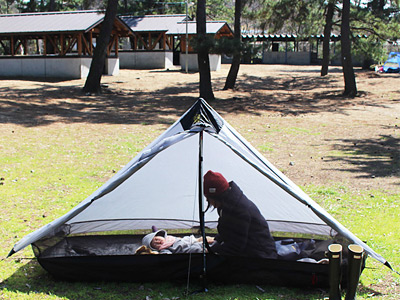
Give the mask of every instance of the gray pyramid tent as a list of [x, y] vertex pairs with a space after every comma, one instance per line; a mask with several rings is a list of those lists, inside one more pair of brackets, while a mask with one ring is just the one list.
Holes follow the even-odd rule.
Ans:
[[295, 261], [224, 257], [212, 253], [202, 254], [191, 254], [191, 264], [188, 268], [188, 254], [172, 255], [135, 255], [135, 249], [140, 246], [141, 237], [154, 226], [176, 232], [190, 232], [216, 229], [218, 218], [216, 211], [204, 213], [202, 190], [202, 176], [208, 169], [222, 173], [229, 181], [234, 180], [248, 197], [256, 204], [267, 221], [274, 236], [297, 237], [314, 237], [323, 244], [334, 240], [349, 244], [353, 243], [361, 245], [368, 255], [390, 267], [387, 261], [337, 221], [269, 162], [203, 100], [199, 99], [181, 118], [142, 151], [109, 181], [65, 215], [23, 238], [11, 250], [10, 255], [31, 244], [40, 264], [53, 275], [66, 279], [123, 280], [158, 280], [187, 276], [189, 267], [191, 275], [198, 276], [206, 269], [208, 277], [231, 280], [266, 281], [270, 283], [284, 284], [292, 276], [291, 282], [303, 285], [323, 285], [327, 283], [328, 269], [325, 265]]

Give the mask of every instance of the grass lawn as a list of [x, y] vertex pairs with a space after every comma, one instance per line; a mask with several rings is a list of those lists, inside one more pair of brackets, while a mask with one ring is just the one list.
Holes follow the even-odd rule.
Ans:
[[[187, 83], [186, 88], [178, 93], [187, 93], [177, 100], [181, 106], [163, 107], [159, 114], [155, 114], [146, 122], [140, 111], [157, 110], [156, 99], [152, 102], [144, 101], [152, 92], [144, 91], [129, 96], [137, 99], [136, 106], [130, 106], [139, 116], [136, 122], [116, 121], [119, 109], [127, 112], [122, 98], [118, 98], [114, 103], [114, 94], [102, 95], [101, 102], [108, 98], [107, 111], [114, 119], [94, 121], [93, 113], [85, 111], [85, 116], [89, 119], [68, 120], [68, 111], [61, 119], [35, 124], [14, 121], [30, 111], [15, 96], [13, 100], [21, 109], [2, 115], [0, 110], [0, 227], [2, 242], [0, 249], [0, 299], [227, 299], [328, 299], [328, 290], [299, 289], [249, 284], [222, 285], [208, 284], [208, 292], [197, 294], [193, 292], [201, 288], [200, 282], [126, 283], [107, 283], [61, 282], [54, 279], [38, 265], [29, 247], [9, 258], [4, 259], [14, 244], [27, 234], [64, 214], [93, 192], [171, 124], [196, 98], [192, 95], [191, 84]], [[398, 147], [400, 135], [396, 128], [400, 123], [395, 115], [390, 120], [384, 107], [380, 107], [375, 120], [368, 121], [369, 129], [363, 119], [352, 119], [352, 114], [325, 111], [302, 115], [276, 113], [270, 109], [257, 111], [255, 107], [236, 112], [223, 109], [222, 116], [281, 170], [296, 182], [316, 201], [350, 230], [390, 262], [394, 268], [400, 269], [400, 259], [398, 254], [400, 249], [400, 199], [398, 164], [399, 151], [386, 143], [390, 137]], [[360, 282], [357, 299], [400, 299], [400, 276], [369, 257]], [[360, 163], [372, 159], [354, 140], [365, 141], [368, 134], [389, 152], [378, 157], [379, 151], [374, 154], [375, 164], [383, 163], [392, 171], [389, 179], [383, 178], [379, 184], [381, 166], [377, 168], [373, 176], [366, 175]], [[16, 86], [6, 89], [7, 83], [0, 81], [0, 102], [6, 103], [7, 95], [13, 93], [21, 95], [27, 84], [38, 85], [32, 81], [13, 82]], [[65, 83], [47, 83], [59, 93], [65, 90], [65, 84], [75, 90], [83, 81], [72, 81]], [[32, 101], [39, 103], [42, 95], [56, 99], [55, 94], [48, 95], [48, 88], [39, 89], [36, 93], [32, 87]], [[346, 133], [351, 126], [365, 130], [365, 137], [360, 131], [353, 137]], [[396, 107], [396, 115], [399, 111], [398, 94], [391, 93], [389, 98]], [[73, 101], [74, 94], [67, 99], [60, 98], [57, 107]], [[227, 105], [229, 98], [216, 102], [216, 106]], [[351, 148], [342, 145], [346, 138], [350, 140]], [[381, 128], [382, 133], [371, 133], [374, 127]], [[246, 105], [245, 101], [236, 100], [235, 105]], [[341, 78], [331, 77], [331, 81], [340, 82]], [[390, 156], [392, 160], [388, 167], [385, 163]], [[394, 128], [386, 129], [387, 123], [391, 123]], [[366, 105], [356, 104], [360, 111]], [[46, 115], [47, 121], [56, 116]], [[96, 102], [94, 98], [90, 98], [91, 104]], [[342, 176], [336, 176], [339, 169]], [[390, 135], [385, 130], [392, 130]]]

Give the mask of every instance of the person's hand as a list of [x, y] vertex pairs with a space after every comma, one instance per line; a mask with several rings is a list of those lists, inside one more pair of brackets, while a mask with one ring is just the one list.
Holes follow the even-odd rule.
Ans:
[[[214, 237], [206, 236], [206, 239], [209, 244], [212, 244], [214, 241]], [[198, 242], [202, 242], [203, 240], [202, 236], [201, 238], [200, 236], [197, 240]]]
[[214, 237], [207, 236], [206, 239], [209, 244], [215, 243], [214, 242]]

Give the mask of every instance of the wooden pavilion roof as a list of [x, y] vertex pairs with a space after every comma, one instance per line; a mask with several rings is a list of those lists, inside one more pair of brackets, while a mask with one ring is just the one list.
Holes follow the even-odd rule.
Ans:
[[[245, 40], [267, 41], [278, 42], [285, 42], [304, 41], [308, 41], [312, 39], [323, 40], [324, 36], [323, 34], [319, 35], [301, 36], [300, 36], [293, 34], [244, 34], [246, 35], [242, 35], [242, 39]], [[338, 41], [341, 39], [341, 35], [335, 34], [331, 34], [331, 38], [330, 36], [331, 41]], [[365, 38], [368, 36], [364, 35], [357, 35], [356, 38]]]
[[[155, 15], [133, 16], [121, 16], [121, 19], [130, 27], [133, 32], [164, 32], [168, 35], [181, 35], [186, 34], [186, 14], [178, 14], [176, 15]], [[207, 33], [212, 34], [217, 34], [219, 33], [223, 35], [233, 36], [232, 31], [228, 25], [225, 21], [207, 21], [206, 27]], [[188, 34], [192, 35], [196, 34], [196, 22], [191, 20], [188, 23]]]
[[175, 15], [155, 15], [133, 16], [121, 16], [120, 18], [130, 27], [132, 31], [137, 32], [167, 32], [174, 29], [177, 23], [185, 21], [186, 15], [184, 14], [179, 14]]
[[[154, 50], [156, 45], [161, 43], [161, 50], [174, 49], [174, 37], [179, 36], [180, 38], [180, 46], [185, 49], [186, 45], [186, 33], [190, 36], [196, 35], [196, 22], [191, 20], [186, 21], [186, 14], [178, 14], [176, 15], [155, 15], [133, 16], [122, 16], [120, 17], [130, 28], [134, 34], [133, 49], [137, 49], [139, 44], [143, 45], [145, 50], [149, 51]], [[213, 34], [217, 38], [224, 36], [233, 37], [233, 32], [225, 21], [207, 21], [206, 28], [208, 34]], [[189, 51], [193, 50], [189, 44]]]
[[[233, 33], [228, 24], [224, 21], [207, 21], [206, 26], [206, 32], [209, 34], [213, 34], [223, 36], [233, 36]], [[178, 22], [175, 27], [168, 31], [167, 34], [175, 35], [179, 35], [186, 34], [186, 23], [187, 22], [183, 21], [182, 22]], [[191, 21], [189, 22], [188, 23], [188, 34], [193, 35], [197, 34], [196, 33], [196, 23], [195, 21]]]
[[[60, 56], [73, 55], [77, 55], [92, 56], [94, 47], [93, 39], [97, 37], [100, 32], [101, 26], [105, 16], [104, 12], [96, 11], [72, 11], [70, 12], [60, 12], [28, 13], [0, 15], [0, 47], [5, 56], [10, 55], [47, 55], [52, 54]], [[111, 39], [106, 52], [110, 55], [113, 48], [116, 56], [118, 54], [118, 38], [125, 36], [132, 36], [133, 34], [130, 28], [117, 16], [114, 21]], [[35, 41], [35, 47], [29, 46], [31, 41]], [[37, 40], [43, 40], [42, 47]]]
[[[35, 35], [48, 34], [71, 33], [75, 33], [79, 32], [86, 33], [99, 27], [103, 21], [105, 16], [104, 12], [96, 11], [69, 11], [67, 12], [56, 12], [34, 13], [8, 14], [4, 15], [0, 15], [0, 36], [11, 35]], [[122, 21], [117, 17], [114, 23], [114, 29], [118, 31], [121, 36], [127, 36], [132, 34], [130, 28]]]

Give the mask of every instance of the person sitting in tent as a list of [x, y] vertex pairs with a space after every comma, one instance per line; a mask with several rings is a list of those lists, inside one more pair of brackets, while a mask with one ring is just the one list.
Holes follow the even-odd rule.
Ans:
[[246, 256], [268, 258], [277, 258], [277, 253], [274, 239], [271, 235], [268, 224], [255, 204], [247, 198], [235, 182], [228, 182], [222, 174], [210, 170], [204, 176], [204, 194], [206, 197], [209, 205], [217, 209], [219, 216], [217, 228], [218, 233], [215, 237], [214, 242], [209, 248], [214, 252], [220, 254]]
[[[196, 238], [192, 235], [183, 237], [181, 238], [166, 234], [168, 233], [164, 230], [158, 230], [143, 237], [142, 242], [143, 245], [154, 251], [156, 251], [161, 254], [191, 253], [203, 253], [203, 247], [202, 238]], [[207, 237], [208, 242], [213, 242], [213, 238]]]

